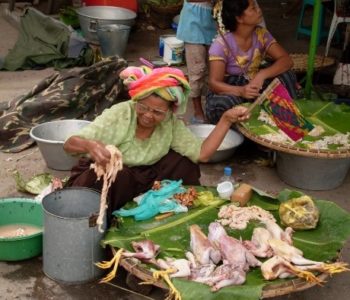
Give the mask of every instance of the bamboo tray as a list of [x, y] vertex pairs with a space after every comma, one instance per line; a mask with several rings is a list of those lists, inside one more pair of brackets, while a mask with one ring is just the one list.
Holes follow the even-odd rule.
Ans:
[[[262, 297], [263, 299], [290, 294], [290, 293], [295, 292], [301, 291], [312, 287], [316, 285], [316, 283], [310, 283], [302, 279], [299, 278], [295, 279], [291, 279], [285, 282], [281, 283], [269, 284], [264, 287], [262, 293]], [[138, 278], [143, 281], [149, 281], [153, 279], [152, 272], [140, 266], [139, 262], [131, 258], [124, 258], [120, 260], [120, 265], [127, 271]], [[155, 281], [154, 286], [164, 289], [168, 289], [168, 286], [162, 281]], [[325, 281], [329, 277], [327, 273], [322, 273], [317, 276], [320, 280]], [[116, 250], [111, 246], [114, 255], [116, 254]]]
[[269, 148], [273, 150], [280, 151], [286, 153], [307, 157], [318, 158], [331, 159], [335, 159], [350, 158], [350, 149], [333, 150], [315, 149], [306, 149], [295, 146], [290, 144], [284, 143], [278, 143], [262, 137], [253, 133], [240, 124], [237, 124], [236, 128], [246, 137], [251, 140], [261, 145]]
[[[308, 54], [298, 53], [293, 53], [289, 55], [292, 59], [294, 64], [292, 68], [293, 71], [297, 73], [302, 73], [307, 71], [308, 63]], [[331, 57], [327, 57], [319, 55], [315, 56], [314, 66], [314, 70], [319, 70], [334, 65], [335, 61], [335, 59]]]

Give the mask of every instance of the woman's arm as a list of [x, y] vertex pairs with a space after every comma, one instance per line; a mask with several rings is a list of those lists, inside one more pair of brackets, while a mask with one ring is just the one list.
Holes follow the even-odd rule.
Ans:
[[215, 60], [209, 62], [209, 86], [210, 90], [217, 94], [224, 94], [236, 96], [241, 96], [242, 94], [242, 87], [238, 86], [233, 86], [229, 84], [225, 83], [224, 78], [225, 78], [225, 74], [226, 66], [225, 62], [221, 60]]
[[65, 142], [63, 147], [66, 152], [80, 154], [84, 154], [88, 153], [92, 160], [104, 166], [110, 161], [110, 152], [106, 149], [104, 144], [102, 142], [94, 140], [89, 140], [82, 138], [78, 136], [72, 136]]
[[260, 88], [254, 85], [250, 84], [243, 86], [235, 86], [225, 83], [224, 79], [226, 66], [224, 61], [217, 60], [215, 61], [209, 61], [209, 87], [214, 93], [219, 94], [223, 94], [235, 96], [242, 97], [246, 99], [253, 99], [259, 96], [259, 90]]
[[267, 55], [274, 61], [272, 65], [266, 68], [260, 70], [256, 75], [249, 83], [259, 86], [263, 85], [264, 80], [275, 77], [280, 74], [288, 70], [293, 66], [293, 62], [286, 50], [278, 43], [273, 43], [267, 50]]
[[229, 130], [233, 123], [239, 122], [247, 120], [251, 116], [245, 112], [247, 112], [247, 108], [242, 106], [236, 106], [226, 111], [222, 116], [217, 124], [214, 129], [204, 141], [203, 141], [200, 153], [199, 160], [201, 162], [207, 162], [210, 158], [215, 152], [218, 148], [222, 142], [226, 134]]

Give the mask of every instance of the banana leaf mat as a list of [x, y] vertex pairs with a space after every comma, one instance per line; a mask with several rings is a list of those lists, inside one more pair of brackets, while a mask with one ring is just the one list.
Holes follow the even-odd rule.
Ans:
[[[136, 222], [130, 217], [121, 219], [118, 227], [111, 228], [101, 243], [105, 246], [110, 246], [114, 248], [122, 248], [132, 251], [130, 242], [148, 239], [161, 246], [161, 251], [158, 257], [164, 257], [183, 258], [186, 251], [190, 250], [190, 242], [189, 225], [198, 224], [206, 235], [209, 223], [216, 220], [219, 207], [227, 202], [223, 200], [221, 205], [206, 206], [190, 209], [188, 213], [181, 213], [162, 220], [151, 220]], [[350, 214], [333, 202], [319, 199], [314, 200], [320, 212], [320, 219], [316, 229], [304, 231], [296, 231], [293, 235], [293, 245], [302, 250], [306, 258], [318, 261], [334, 261], [338, 259], [339, 253], [350, 235]], [[267, 281], [263, 279], [260, 269], [252, 269], [248, 272], [246, 283], [240, 286], [228, 286], [214, 293], [210, 291], [210, 287], [202, 284], [182, 279], [173, 279], [172, 281], [181, 294], [183, 299], [227, 299], [252, 300], [277, 296], [308, 288], [314, 285], [299, 279], [290, 279]], [[291, 198], [298, 197], [303, 193], [296, 191], [284, 190], [275, 197], [255, 189], [248, 205], [257, 205], [271, 212], [279, 223], [278, 210], [280, 202]], [[121, 263], [129, 272], [143, 280], [150, 279], [150, 266], [143, 264], [135, 265], [135, 261], [128, 259], [122, 259]], [[229, 234], [237, 238], [249, 239], [257, 223], [251, 221], [245, 230], [227, 230]], [[210, 190], [216, 194], [214, 188], [197, 187], [197, 190]], [[156, 285], [163, 288], [167, 286], [159, 281]], [[325, 279], [328, 275], [318, 274], [321, 279]]]

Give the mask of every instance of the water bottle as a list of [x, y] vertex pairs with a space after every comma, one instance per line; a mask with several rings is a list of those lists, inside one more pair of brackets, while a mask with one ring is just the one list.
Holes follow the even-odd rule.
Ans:
[[235, 185], [234, 179], [232, 175], [232, 168], [230, 167], [225, 167], [224, 170], [224, 175], [221, 177], [217, 186], [217, 191], [219, 195], [221, 198], [229, 200], [234, 190], [234, 183]]
[[228, 166], [227, 165], [224, 169], [224, 175], [220, 178], [219, 182], [229, 181], [230, 182], [234, 185], [235, 185], [235, 181], [232, 175], [232, 168]]

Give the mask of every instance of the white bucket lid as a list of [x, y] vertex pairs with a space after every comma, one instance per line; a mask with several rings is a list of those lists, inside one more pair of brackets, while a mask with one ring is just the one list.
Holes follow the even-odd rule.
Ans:
[[164, 42], [170, 45], [175, 46], [183, 46], [184, 44], [184, 42], [180, 40], [175, 37], [168, 37], [164, 39]]

